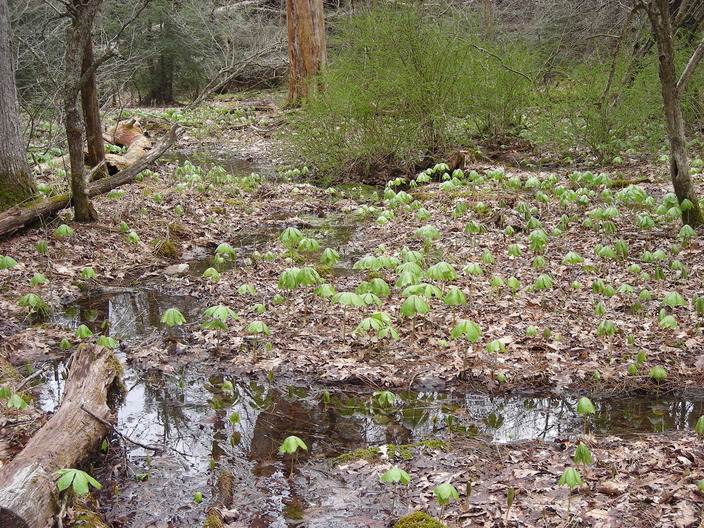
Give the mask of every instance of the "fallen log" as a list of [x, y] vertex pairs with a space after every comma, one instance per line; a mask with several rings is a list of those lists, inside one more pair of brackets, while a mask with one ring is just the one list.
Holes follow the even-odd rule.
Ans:
[[[40, 218], [53, 214], [69, 206], [71, 200], [68, 192], [60, 195], [35, 200], [19, 206], [15, 206], [0, 214], [0, 236], [13, 232]], [[88, 192], [90, 197], [100, 195], [120, 186], [133, 181], [135, 176], [164, 154], [182, 134], [185, 129], [176, 125], [170, 129], [168, 133], [157, 142], [152, 150], [129, 167], [112, 176], [98, 180], [89, 185]]]
[[[5, 466], [0, 469], [0, 528], [40, 528], [53, 525], [52, 518], [59, 510], [56, 494], [56, 479], [51, 473], [64, 468], [75, 468], [97, 448], [101, 439], [110, 429], [106, 424], [113, 417], [107, 403], [108, 394], [116, 387], [121, 371], [119, 361], [110, 351], [99, 346], [86, 344], [79, 347], [70, 360], [63, 400], [60, 407], [44, 426], [35, 434], [20, 453]], [[97, 420], [91, 414], [103, 420]]]

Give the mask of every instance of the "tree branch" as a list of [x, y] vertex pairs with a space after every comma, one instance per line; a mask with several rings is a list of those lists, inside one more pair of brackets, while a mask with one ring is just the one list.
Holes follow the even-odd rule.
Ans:
[[704, 56], [704, 37], [690, 59], [677, 84], [676, 91], [678, 97], [681, 97], [686, 89], [689, 80], [700, 61]]
[[616, 70], [618, 56], [620, 52], [622, 43], [625, 37], [627, 31], [637, 11], [635, 8], [630, 11], [623, 24], [619, 35], [617, 38], [616, 45], [614, 49], [612, 61], [607, 82], [599, 101], [599, 107], [602, 107], [611, 89]]
[[533, 80], [528, 75], [524, 73], [509, 67], [509, 66], [505, 65], [501, 57], [494, 53], [486, 49], [471, 43], [468, 44], [473, 47], [479, 51], [488, 55], [498, 60], [501, 66], [505, 69], [524, 78], [533, 84]]

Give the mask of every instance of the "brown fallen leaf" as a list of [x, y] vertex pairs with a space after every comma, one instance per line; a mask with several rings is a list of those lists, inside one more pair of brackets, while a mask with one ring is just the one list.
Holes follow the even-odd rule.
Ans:
[[623, 494], [627, 490], [628, 484], [624, 482], [621, 482], [610, 480], [602, 482], [598, 487], [597, 491], [605, 494], [615, 496]]

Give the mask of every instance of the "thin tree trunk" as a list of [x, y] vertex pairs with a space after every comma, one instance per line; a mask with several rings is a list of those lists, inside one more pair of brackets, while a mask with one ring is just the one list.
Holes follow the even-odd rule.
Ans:
[[311, 87], [310, 78], [321, 71], [326, 61], [326, 45], [324, 15], [322, 0], [286, 0], [286, 12], [288, 36], [289, 78], [288, 107], [297, 106], [310, 93]]
[[[82, 85], [82, 74], [83, 52], [91, 38], [93, 22], [103, 0], [72, 0], [70, 10], [72, 22], [67, 31], [67, 39], [65, 57], [63, 100], [65, 125], [71, 170], [71, 194], [75, 220], [81, 222], [88, 222], [97, 220], [97, 214], [91, 202], [87, 192], [88, 184], [83, 152], [84, 134], [84, 128], [81, 113], [78, 106], [78, 98]], [[81, 54], [75, 51], [81, 49]]]
[[11, 46], [11, 31], [7, 0], [0, 0], [0, 212], [31, 197], [34, 192], [34, 182], [23, 145], [19, 116], [19, 108], [14, 76]]
[[[89, 38], [84, 49], [82, 61], [81, 74], [85, 81], [81, 88], [81, 103], [86, 131], [86, 136], [88, 152], [87, 161], [89, 167], [94, 168], [101, 164], [105, 159], [105, 154], [97, 92], [97, 85], [95, 71], [91, 71], [94, 61], [92, 38]], [[94, 179], [107, 176], [107, 169], [99, 170], [95, 175]], [[88, 72], [90, 72], [86, 79], [85, 77]]]
[[686, 199], [693, 204], [691, 208], [682, 212], [683, 223], [692, 226], [704, 224], [704, 216], [695, 193], [689, 171], [684, 120], [682, 114], [681, 100], [678, 90], [678, 81], [675, 68], [675, 53], [668, 0], [654, 0], [648, 7], [648, 15], [658, 47], [659, 55], [659, 75], [665, 114], [668, 140], [670, 144], [670, 174], [675, 193], [680, 204]]

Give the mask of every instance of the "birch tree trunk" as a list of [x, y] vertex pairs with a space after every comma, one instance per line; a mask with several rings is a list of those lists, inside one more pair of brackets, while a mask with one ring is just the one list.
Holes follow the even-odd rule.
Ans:
[[27, 160], [22, 138], [19, 116], [19, 108], [13, 70], [11, 44], [11, 29], [10, 25], [7, 0], [0, 0], [0, 212], [31, 197], [34, 192], [34, 184], [31, 171]]
[[323, 4], [322, 0], [286, 0], [286, 13], [288, 36], [289, 75], [289, 89], [287, 106], [291, 107], [299, 105], [302, 99], [306, 97], [312, 88], [310, 81], [311, 77], [319, 73], [325, 65], [326, 59], [326, 43]]

